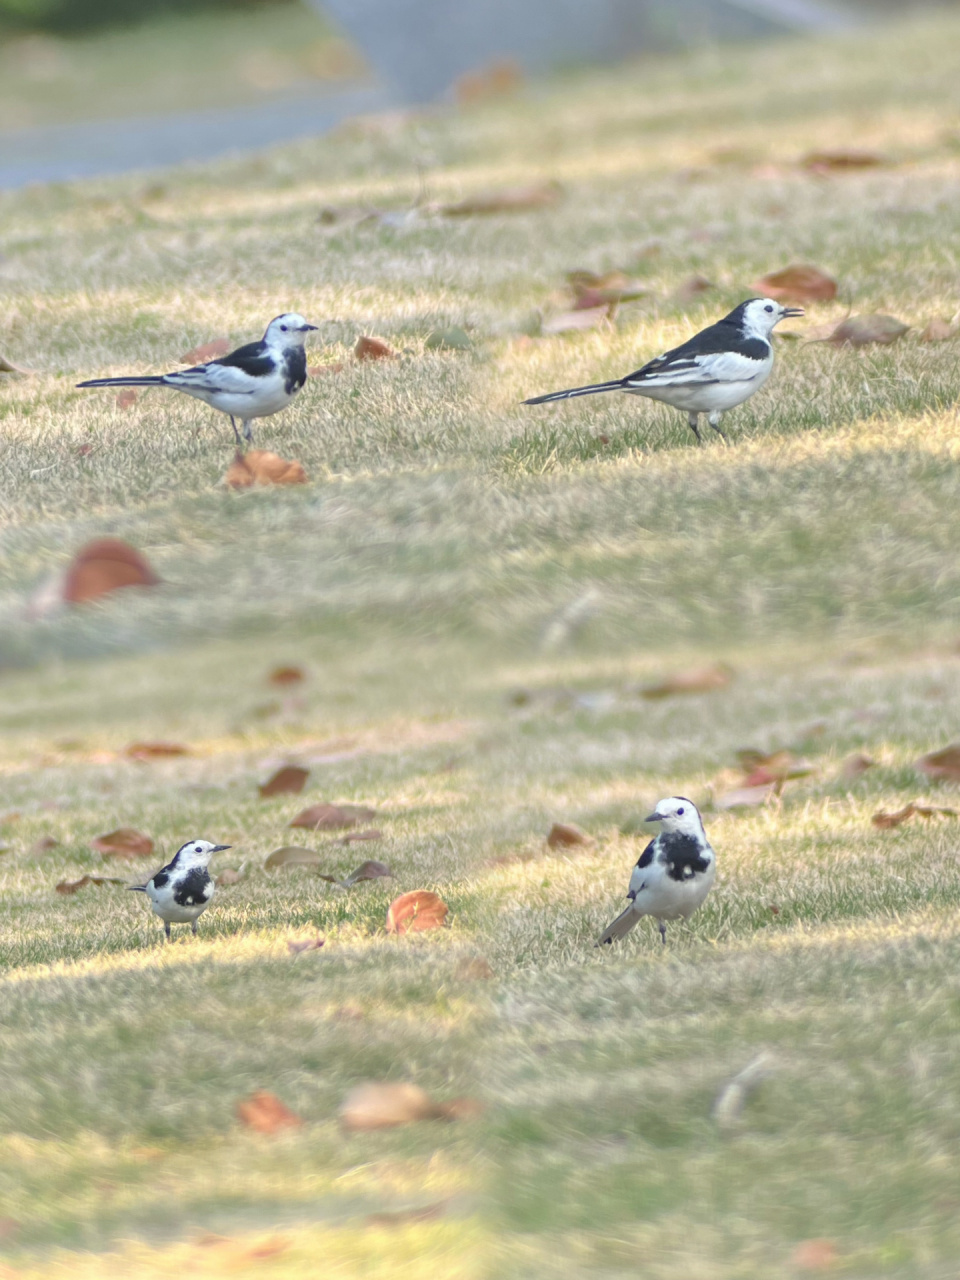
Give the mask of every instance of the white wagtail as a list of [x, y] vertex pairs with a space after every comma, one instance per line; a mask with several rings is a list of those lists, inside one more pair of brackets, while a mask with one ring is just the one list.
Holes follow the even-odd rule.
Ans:
[[719, 424], [723, 413], [750, 398], [765, 382], [773, 369], [774, 353], [769, 336], [776, 324], [784, 318], [804, 315], [802, 309], [783, 306], [770, 298], [753, 298], [742, 303], [721, 320], [698, 333], [682, 345], [659, 356], [623, 379], [575, 388], [527, 399], [523, 404], [536, 404], [616, 390], [660, 400], [688, 414], [688, 422], [700, 442], [699, 415], [706, 412], [710, 426], [723, 437]]
[[144, 892], [151, 901], [153, 912], [163, 920], [165, 935], [169, 941], [171, 923], [191, 923], [193, 935], [197, 934], [197, 920], [209, 905], [215, 890], [215, 884], [207, 869], [212, 855], [232, 847], [197, 839], [182, 845], [171, 861], [143, 885], [127, 886], [133, 891]]
[[268, 325], [262, 340], [242, 346], [229, 354], [196, 367], [155, 376], [133, 376], [93, 379], [76, 385], [81, 388], [127, 386], [133, 387], [168, 386], [199, 399], [230, 417], [237, 443], [242, 443], [235, 419], [240, 419], [246, 441], [252, 442], [251, 420], [268, 416], [286, 408], [308, 378], [304, 345], [306, 334], [317, 329], [297, 313], [286, 313], [275, 318]]
[[716, 858], [705, 834], [698, 808], [686, 797], [671, 797], [660, 801], [646, 822], [661, 822], [661, 830], [642, 853], [632, 873], [627, 896], [631, 903], [608, 927], [595, 945], [609, 944], [627, 934], [644, 915], [651, 915], [658, 920], [662, 943], [666, 941], [665, 920], [686, 919], [703, 903], [715, 879]]

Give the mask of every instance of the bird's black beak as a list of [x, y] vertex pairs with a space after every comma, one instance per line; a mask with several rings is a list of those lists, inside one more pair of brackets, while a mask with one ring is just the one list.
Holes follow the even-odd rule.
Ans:
[[784, 309], [783, 318], [790, 318], [803, 317], [805, 313], [803, 308], [795, 307], [788, 307]]
[[223, 845], [218, 845], [213, 847], [211, 853], [229, 850], [233, 846]]
[[319, 327], [311, 324], [305, 324], [300, 327], [301, 332], [313, 331], [317, 331], [318, 328]]
[[663, 820], [661, 815], [655, 812], [646, 818], [645, 817], [644, 822], [659, 822]]

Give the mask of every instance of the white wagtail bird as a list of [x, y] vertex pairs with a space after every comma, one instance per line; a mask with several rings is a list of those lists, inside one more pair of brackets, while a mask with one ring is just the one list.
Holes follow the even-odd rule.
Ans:
[[304, 344], [307, 334], [318, 329], [296, 313], [287, 313], [274, 318], [267, 327], [263, 339], [243, 346], [229, 354], [186, 370], [157, 375], [115, 377], [89, 380], [76, 385], [81, 388], [126, 386], [133, 387], [167, 386], [199, 399], [229, 416], [238, 446], [242, 441], [235, 418], [240, 420], [246, 441], [252, 442], [251, 420], [272, 415], [286, 407], [307, 381], [307, 368]]
[[646, 821], [661, 823], [661, 830], [642, 853], [632, 873], [627, 894], [630, 904], [608, 927], [595, 945], [609, 944], [627, 934], [643, 916], [650, 915], [657, 919], [662, 943], [667, 942], [665, 921], [687, 918], [703, 903], [715, 879], [716, 858], [705, 834], [698, 808], [689, 800], [678, 796], [661, 800]]
[[215, 884], [207, 869], [212, 855], [232, 847], [197, 839], [186, 843], [177, 851], [172, 860], [143, 885], [128, 886], [133, 891], [144, 892], [151, 901], [153, 912], [163, 920], [166, 939], [171, 939], [170, 923], [191, 923], [193, 935], [197, 934], [197, 920], [210, 904], [215, 890]]
[[723, 437], [720, 422], [723, 413], [748, 399], [768, 380], [775, 360], [769, 335], [780, 320], [805, 314], [801, 308], [785, 307], [768, 297], [745, 300], [718, 322], [697, 333], [685, 343], [657, 357], [632, 374], [618, 380], [574, 388], [525, 400], [525, 405], [539, 404], [603, 392], [620, 391], [662, 401], [688, 414], [689, 425], [700, 442], [699, 416], [706, 413], [711, 427]]

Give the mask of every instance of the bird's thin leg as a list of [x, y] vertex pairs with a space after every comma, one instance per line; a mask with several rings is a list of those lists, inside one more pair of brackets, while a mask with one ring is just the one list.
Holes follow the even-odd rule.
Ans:
[[719, 425], [722, 415], [720, 412], [712, 412], [708, 417], [709, 424], [720, 437], [726, 441], [727, 437]]
[[191, 925], [192, 932], [193, 936], [197, 936], [197, 922], [198, 921], [194, 920]]
[[664, 921], [659, 921], [658, 925], [661, 938], [661, 942], [665, 947], [666, 941], [666, 927]]
[[250, 425], [250, 420], [244, 420], [242, 423], [244, 436], [249, 444], [253, 443], [252, 429]]
[[698, 425], [699, 414], [695, 412], [691, 411], [688, 414], [688, 422], [698, 441], [702, 444], [703, 442], [701, 434]]
[[165, 939], [167, 942], [171, 941], [171, 935], [170, 922], [165, 920], [164, 925]]
[[229, 415], [230, 417], [231, 424], [233, 428], [237, 445], [241, 446], [241, 437], [236, 425], [236, 423], [233, 415]]

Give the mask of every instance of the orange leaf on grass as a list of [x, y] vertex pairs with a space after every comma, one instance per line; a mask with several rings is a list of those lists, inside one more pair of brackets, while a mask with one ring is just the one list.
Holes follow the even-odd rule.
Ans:
[[87, 885], [92, 884], [99, 886], [110, 885], [124, 885], [125, 881], [117, 878], [92, 876], [87, 874], [75, 881], [62, 881], [55, 886], [56, 892], [66, 896], [74, 894]]
[[550, 829], [546, 838], [547, 846], [555, 848], [592, 845], [594, 842], [592, 838], [575, 824], [555, 823]]
[[944, 341], [960, 335], [960, 326], [942, 318], [934, 318], [927, 323], [919, 336], [920, 342], [929, 343]]
[[264, 863], [265, 870], [288, 866], [318, 866], [322, 861], [320, 855], [315, 851], [298, 846], [285, 846], [273, 851], [266, 859]]
[[773, 783], [781, 784], [786, 781], [805, 777], [814, 772], [814, 766], [809, 762], [796, 757], [791, 751], [784, 749], [769, 754], [765, 754], [751, 749], [745, 749], [737, 753], [744, 772], [743, 787], [764, 786]]
[[508, 188], [493, 192], [483, 192], [459, 202], [439, 206], [439, 213], [449, 217], [461, 217], [490, 215], [507, 212], [522, 212], [552, 206], [562, 198], [563, 191], [559, 184], [551, 182]]
[[291, 485], [308, 483], [308, 478], [300, 461], [284, 459], [271, 451], [252, 449], [243, 454], [238, 450], [223, 479], [225, 484], [232, 489], [246, 488], [256, 485]]
[[257, 1090], [249, 1098], [239, 1101], [236, 1105], [237, 1116], [245, 1126], [263, 1134], [273, 1134], [285, 1128], [300, 1127], [303, 1123], [302, 1118], [292, 1111], [273, 1093], [263, 1090]]
[[138, 401], [138, 391], [134, 388], [127, 387], [120, 391], [116, 397], [116, 403], [119, 408], [130, 408]]
[[950, 817], [960, 817], [960, 811], [947, 807], [937, 807], [911, 802], [898, 811], [890, 812], [880, 811], [873, 815], [871, 820], [873, 825], [880, 829], [895, 829], [914, 816], [927, 818], [939, 816]]
[[817, 267], [804, 264], [796, 264], [764, 276], [753, 283], [750, 287], [765, 296], [782, 301], [796, 302], [829, 301], [837, 296], [837, 282]]
[[400, 935], [410, 932], [424, 931], [443, 927], [449, 908], [435, 892], [423, 890], [416, 890], [404, 894], [393, 901], [388, 910], [386, 921], [386, 932]]
[[681, 694], [695, 694], [713, 691], [727, 687], [731, 682], [733, 672], [723, 664], [714, 664], [706, 667], [693, 668], [678, 673], [657, 684], [644, 687], [640, 691], [641, 696], [647, 699], [658, 699]]
[[411, 1083], [367, 1082], [356, 1086], [345, 1096], [339, 1111], [340, 1121], [344, 1128], [355, 1131], [389, 1128], [423, 1120], [444, 1118], [444, 1110], [420, 1087]]
[[367, 361], [396, 358], [396, 352], [385, 342], [379, 339], [366, 336], [360, 336], [355, 344], [354, 351], [355, 358], [359, 361]]
[[838, 1258], [838, 1251], [836, 1245], [828, 1239], [815, 1239], [803, 1240], [797, 1244], [791, 1254], [790, 1262], [796, 1268], [803, 1271], [824, 1271], [832, 1269]]
[[309, 770], [296, 766], [288, 765], [279, 769], [263, 784], [257, 788], [262, 799], [281, 794], [299, 794], [303, 789], [309, 776]]
[[858, 149], [827, 149], [807, 153], [800, 162], [802, 167], [812, 172], [820, 174], [838, 171], [851, 171], [880, 166], [885, 163], [885, 158], [877, 153]]
[[150, 838], [135, 829], [121, 828], [97, 837], [90, 841], [90, 847], [104, 856], [126, 859], [150, 856], [154, 851], [154, 843]]
[[128, 757], [143, 762], [153, 759], [171, 758], [189, 755], [190, 751], [185, 745], [169, 742], [137, 742], [127, 747], [125, 753]]
[[224, 337], [212, 340], [195, 348], [181, 356], [181, 363], [194, 365], [208, 362], [228, 354], [231, 348], [230, 341]]
[[373, 819], [377, 816], [375, 811], [364, 806], [347, 804], [343, 805], [335, 805], [327, 803], [322, 803], [308, 807], [296, 816], [289, 826], [296, 828], [303, 828], [315, 830], [331, 830], [348, 828]]
[[302, 682], [305, 678], [305, 674], [302, 668], [295, 666], [282, 666], [272, 670], [268, 677], [268, 682], [275, 685], [283, 686]]
[[916, 767], [932, 779], [937, 780], [960, 781], [960, 744], [951, 744], [945, 748], [925, 755], [916, 762]]
[[463, 957], [458, 963], [454, 972], [454, 979], [460, 981], [484, 981], [493, 979], [496, 975], [490, 963], [483, 956]]
[[160, 581], [141, 554], [122, 540], [108, 537], [94, 540], [82, 547], [76, 554], [67, 571], [63, 589], [63, 599], [69, 603], [81, 603], [96, 599], [112, 591], [126, 587], [157, 585]]
[[345, 367], [343, 361], [338, 361], [323, 365], [308, 366], [307, 371], [308, 377], [313, 378], [341, 372]]

